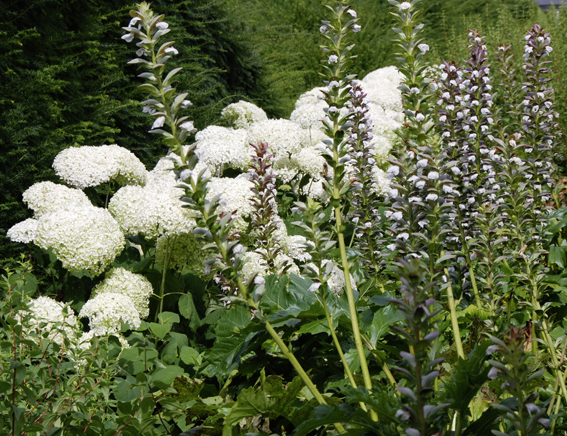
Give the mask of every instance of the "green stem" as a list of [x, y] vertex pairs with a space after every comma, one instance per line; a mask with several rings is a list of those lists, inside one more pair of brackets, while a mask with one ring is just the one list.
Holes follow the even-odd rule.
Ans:
[[456, 306], [455, 302], [451, 283], [449, 273], [447, 268], [444, 269], [445, 274], [448, 279], [447, 293], [448, 305], [449, 305], [451, 322], [453, 330], [453, 334], [457, 351], [459, 357], [465, 359], [462, 345], [459, 325], [456, 310]]
[[[311, 380], [307, 373], [303, 369], [301, 365], [292, 352], [288, 348], [268, 321], [266, 321], [265, 326], [267, 331], [268, 331], [279, 347], [284, 355], [290, 362], [294, 368], [309, 390], [319, 403], [320, 404], [327, 404], [325, 400]], [[347, 433], [341, 423], [335, 423], [334, 425], [337, 431], [341, 434]]]
[[[541, 322], [543, 333], [543, 337], [544, 341], [549, 348], [553, 367], [554, 367], [555, 371], [555, 375], [558, 379], [562, 396], [567, 402], [567, 388], [565, 383], [565, 379], [560, 369], [560, 364], [557, 358], [557, 351], [555, 345], [551, 336], [549, 330], [546, 320], [542, 318]], [[538, 310], [542, 310], [538, 300], [535, 300], [534, 303], [535, 308], [534, 313]]]
[[164, 296], [165, 290], [166, 275], [168, 270], [169, 262], [173, 245], [175, 241], [175, 236], [171, 239], [167, 238], [166, 240], [167, 245], [166, 254], [163, 267], [162, 275], [162, 279], [160, 287], [160, 293], [159, 298], [160, 302], [159, 305], [159, 309], [156, 313], [155, 318], [155, 322], [158, 322], [159, 316], [163, 311]]
[[[332, 319], [329, 312], [326, 300], [323, 292], [322, 294], [322, 304], [324, 308], [326, 318], [330, 331], [333, 341], [344, 367], [345, 371], [350, 382], [353, 387], [357, 389], [357, 385], [355, 381], [352, 373], [347, 362], [337, 337], [336, 333], [334, 329]], [[362, 407], [366, 410], [365, 406]]]
[[108, 206], [109, 197], [111, 189], [111, 181], [109, 181], [107, 187], [107, 191], [106, 195], [105, 204], [104, 208], [106, 209]]
[[[389, 368], [385, 362], [383, 362], [382, 365], [382, 369], [386, 375], [390, 383], [393, 387], [397, 387], [397, 383], [391, 372]], [[362, 338], [366, 345], [371, 351], [375, 351], [376, 349], [363, 334]]]
[[[362, 342], [358, 319], [357, 310], [350, 278], [350, 274], [343, 231], [341, 231], [342, 223], [340, 208], [335, 206], [335, 216], [337, 227], [337, 234], [338, 238], [342, 264], [345, 278], [346, 291], [354, 337], [356, 347], [360, 362], [361, 369], [365, 386], [368, 391], [372, 390], [372, 383]], [[375, 411], [371, 410], [371, 418], [375, 421], [379, 420]], [[335, 186], [335, 191], [339, 190]]]

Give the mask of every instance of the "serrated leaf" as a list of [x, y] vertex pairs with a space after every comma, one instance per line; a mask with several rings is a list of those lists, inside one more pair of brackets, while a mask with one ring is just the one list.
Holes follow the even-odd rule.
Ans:
[[375, 312], [370, 330], [370, 341], [375, 348], [377, 343], [377, 342], [385, 336], [390, 330], [390, 326], [404, 319], [402, 312], [392, 304], [382, 308]]
[[282, 380], [280, 377], [272, 375], [265, 377], [264, 370], [262, 370], [262, 380], [259, 386], [242, 389], [237, 399], [236, 405], [233, 406], [228, 416], [225, 420], [225, 428], [230, 427], [245, 418], [261, 415], [274, 419], [280, 416], [289, 416], [291, 411], [291, 405], [296, 399], [303, 386], [301, 378], [296, 376], [287, 386], [283, 386]]

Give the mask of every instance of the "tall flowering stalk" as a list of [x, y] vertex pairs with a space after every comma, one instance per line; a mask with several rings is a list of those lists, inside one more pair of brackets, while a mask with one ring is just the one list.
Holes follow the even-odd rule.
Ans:
[[[164, 15], [155, 15], [148, 3], [142, 1], [137, 10], [131, 10], [129, 14], [133, 17], [128, 26], [123, 29], [129, 32], [121, 37], [128, 42], [138, 39], [136, 56], [139, 56], [128, 63], [142, 66], [147, 71], [137, 76], [146, 79], [146, 83], [139, 87], [149, 94], [150, 98], [144, 102], [144, 111], [154, 118], [150, 132], [163, 135], [162, 142], [171, 148], [173, 152], [184, 158], [181, 148], [190, 133], [196, 132], [192, 121], [186, 116], [179, 116], [178, 111], [192, 104], [187, 98], [187, 93], [177, 94], [173, 84], [175, 78], [182, 69], [181, 67], [173, 69], [166, 74], [166, 62], [179, 51], [173, 47], [174, 41], [160, 42], [163, 36], [170, 32], [169, 25], [164, 21]], [[163, 129], [164, 125], [168, 127], [169, 131]]]
[[521, 119], [519, 108], [518, 99], [520, 95], [520, 87], [517, 81], [518, 74], [514, 66], [514, 56], [511, 52], [511, 46], [500, 43], [496, 57], [499, 74], [503, 82], [498, 84], [499, 91], [495, 97], [496, 112], [495, 117], [500, 139], [503, 140], [508, 136], [520, 131]]
[[370, 265], [372, 271], [376, 278], [379, 271], [379, 262], [380, 252], [378, 248], [382, 235], [379, 224], [381, 220], [381, 216], [377, 208], [378, 196], [373, 187], [373, 170], [376, 164], [375, 153], [370, 144], [372, 137], [372, 121], [368, 116], [369, 108], [366, 96], [359, 84], [355, 84], [349, 92], [351, 97], [350, 104], [353, 126], [349, 134], [350, 155], [353, 168], [351, 175], [351, 207], [353, 211], [355, 227], [354, 234], [358, 247], [362, 253], [361, 258], [366, 260]]
[[[394, 0], [389, 1], [397, 10], [391, 13], [401, 28], [393, 28], [397, 35], [396, 41], [399, 48], [400, 71], [405, 75], [401, 87], [403, 104], [406, 109], [406, 121], [401, 136], [410, 149], [399, 159], [390, 161], [393, 165], [388, 171], [395, 179], [391, 216], [395, 221], [393, 228], [396, 238], [396, 245], [392, 244], [388, 248], [397, 250], [400, 254], [420, 259], [424, 268], [428, 270], [430, 282], [440, 278], [444, 278], [456, 346], [460, 356], [463, 356], [455, 304], [448, 269], [443, 264], [449, 260], [454, 258], [454, 254], [445, 252], [446, 241], [451, 233], [453, 180], [447, 174], [447, 169], [453, 164], [447, 159], [451, 154], [445, 147], [433, 138], [434, 125], [432, 118], [434, 108], [432, 104], [434, 92], [438, 91], [438, 86], [425, 76], [428, 64], [424, 57], [429, 48], [420, 37], [423, 25], [420, 21], [422, 10], [415, 8], [419, 1], [401, 3]], [[456, 82], [450, 86], [458, 86]]]
[[435, 368], [445, 359], [437, 359], [432, 351], [432, 344], [439, 336], [439, 332], [436, 327], [433, 318], [440, 312], [432, 310], [436, 299], [431, 298], [433, 283], [426, 284], [424, 271], [420, 267], [418, 260], [414, 259], [410, 262], [400, 261], [401, 299], [393, 301], [398, 307], [404, 317], [404, 327], [392, 327], [394, 331], [400, 335], [409, 346], [409, 352], [401, 351], [400, 355], [405, 364], [405, 368], [395, 368], [407, 382], [407, 386], [397, 388], [402, 396], [402, 409], [398, 410], [396, 416], [409, 424], [403, 431], [409, 436], [426, 436], [434, 434], [440, 434], [441, 429], [436, 426], [435, 419], [439, 412], [450, 404], [434, 404], [433, 395], [434, 391], [433, 386], [440, 372]]
[[494, 336], [489, 336], [495, 345], [488, 348], [487, 353], [500, 357], [499, 361], [495, 359], [488, 361], [492, 368], [489, 374], [489, 378], [503, 381], [501, 388], [518, 401], [517, 408], [513, 409], [503, 404], [493, 404], [492, 406], [501, 412], [501, 419], [509, 421], [511, 425], [506, 432], [492, 431], [496, 436], [505, 436], [515, 434], [526, 436], [534, 434], [539, 434], [542, 427], [546, 428], [550, 427], [550, 419], [546, 417], [545, 408], [537, 404], [538, 395], [536, 389], [540, 382], [540, 378], [545, 374], [545, 370], [534, 371], [533, 354], [525, 352], [526, 345], [525, 331], [512, 327], [510, 331], [502, 340]]
[[536, 23], [526, 36], [524, 60], [525, 81], [522, 87], [523, 97], [522, 127], [525, 133], [524, 140], [524, 149], [526, 162], [530, 169], [529, 175], [533, 177], [529, 180], [529, 186], [532, 191], [532, 218], [535, 223], [541, 220], [542, 209], [550, 199], [554, 186], [553, 178], [555, 171], [553, 160], [555, 134], [558, 129], [556, 119], [557, 114], [553, 109], [553, 88], [549, 86], [551, 70], [548, 65], [552, 62], [546, 59], [552, 51], [550, 35], [540, 26]]
[[[328, 148], [324, 156], [328, 164], [333, 170], [332, 180], [324, 180], [325, 189], [331, 198], [330, 203], [334, 210], [337, 237], [345, 279], [345, 284], [354, 338], [365, 386], [369, 390], [373, 388], [359, 327], [358, 318], [344, 236], [346, 226], [342, 221], [345, 194], [352, 188], [346, 173], [345, 164], [351, 160], [348, 131], [353, 125], [351, 113], [343, 114], [342, 110], [350, 99], [351, 81], [354, 76], [348, 75], [348, 68], [352, 63], [353, 57], [350, 53], [354, 45], [349, 43], [352, 33], [360, 31], [360, 26], [356, 24], [357, 20], [357, 14], [351, 6], [345, 5], [343, 1], [339, 0], [336, 7], [327, 6], [331, 13], [331, 19], [322, 23], [321, 32], [328, 42], [322, 47], [327, 57], [323, 62], [328, 90], [324, 94], [328, 105], [327, 116], [324, 122], [324, 133], [329, 139], [324, 141]], [[377, 419], [376, 413], [371, 411], [372, 418]]]
[[276, 177], [272, 168], [273, 154], [268, 154], [268, 143], [261, 142], [252, 145], [254, 152], [248, 173], [254, 186], [252, 190], [254, 194], [252, 201], [254, 208], [252, 215], [253, 235], [254, 236], [258, 247], [256, 251], [263, 257], [267, 264], [269, 273], [272, 274], [276, 273], [283, 274], [291, 265], [280, 265], [277, 256], [281, 248], [281, 242], [277, 236], [278, 224], [282, 224], [277, 219], [277, 211], [275, 179]]

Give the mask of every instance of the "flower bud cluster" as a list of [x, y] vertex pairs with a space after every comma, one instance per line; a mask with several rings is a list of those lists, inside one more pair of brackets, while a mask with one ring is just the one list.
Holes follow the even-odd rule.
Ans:
[[[155, 15], [148, 3], [144, 2], [137, 5], [138, 9], [129, 11], [132, 18], [128, 26], [123, 29], [129, 32], [121, 37], [127, 42], [132, 42], [135, 38], [139, 40], [136, 53], [138, 57], [130, 61], [129, 64], [138, 64], [148, 71], [137, 75], [148, 82], [140, 86], [151, 97], [143, 102], [144, 106], [143, 112], [149, 114], [154, 119], [150, 132], [162, 135], [164, 143], [176, 153], [181, 154], [181, 147], [189, 135], [197, 131], [189, 117], [177, 115], [178, 111], [193, 104], [186, 98], [188, 93], [176, 94], [173, 85], [173, 81], [182, 68], [174, 68], [163, 78], [166, 62], [174, 55], [178, 54], [178, 50], [173, 47], [175, 41], [160, 42], [160, 39], [170, 31], [168, 23], [164, 22], [164, 15]], [[170, 132], [163, 129], [164, 126], [169, 126]]]
[[268, 144], [264, 142], [251, 145], [255, 153], [252, 157], [252, 162], [248, 171], [251, 182], [255, 185], [251, 189], [254, 195], [251, 200], [254, 210], [251, 215], [253, 234], [257, 248], [256, 252], [261, 255], [267, 264], [269, 273], [276, 273], [283, 274], [292, 265], [279, 265], [276, 258], [281, 249], [281, 242], [277, 234], [279, 222], [277, 214], [277, 204], [276, 200], [277, 192], [275, 184], [276, 177], [272, 169], [273, 154], [268, 154]]
[[464, 132], [462, 124], [465, 114], [462, 104], [463, 103], [461, 86], [464, 90], [465, 86], [462, 83], [463, 71], [453, 62], [444, 61], [440, 67], [441, 73], [438, 87], [439, 97], [437, 103], [439, 107], [438, 127], [441, 132], [442, 143], [447, 152], [448, 156], [451, 160], [456, 158], [460, 155], [461, 138]]
[[376, 192], [373, 188], [374, 178], [374, 168], [376, 167], [375, 152], [371, 144], [372, 136], [372, 122], [368, 115], [370, 110], [366, 96], [359, 84], [355, 84], [350, 91], [351, 98], [349, 108], [352, 113], [353, 126], [349, 133], [348, 143], [351, 147], [350, 154], [352, 167], [351, 176], [351, 207], [354, 215], [352, 219], [355, 225], [354, 232], [358, 247], [366, 255], [361, 257], [371, 262], [371, 268], [377, 270], [379, 254], [378, 247], [381, 236], [380, 225], [381, 217], [376, 206], [378, 199]]
[[550, 36], [536, 23], [533, 28], [528, 31], [525, 37], [525, 50], [523, 67], [526, 75], [523, 87], [522, 116], [522, 127], [525, 133], [523, 146], [524, 154], [529, 170], [525, 177], [530, 177], [528, 183], [533, 193], [533, 201], [534, 219], [541, 214], [541, 209], [551, 198], [551, 192], [554, 186], [553, 178], [555, 170], [552, 160], [558, 127], [557, 119], [558, 114], [553, 108], [553, 88], [549, 86], [551, 70], [548, 66], [551, 62], [547, 59], [552, 51]]
[[420, 22], [421, 10], [415, 7], [417, 2], [399, 2], [395, 0], [388, 0], [397, 9], [391, 13], [401, 28], [393, 28], [397, 35], [396, 39], [401, 50], [398, 54], [400, 60], [404, 61], [400, 66], [400, 71], [405, 77], [401, 86], [403, 105], [406, 110], [406, 121], [405, 126], [407, 130], [405, 140], [408, 146], [422, 146], [427, 145], [429, 125], [431, 121], [432, 108], [429, 102], [432, 92], [430, 86], [431, 82], [426, 73], [429, 65], [424, 56], [430, 48], [420, 36], [423, 26]]

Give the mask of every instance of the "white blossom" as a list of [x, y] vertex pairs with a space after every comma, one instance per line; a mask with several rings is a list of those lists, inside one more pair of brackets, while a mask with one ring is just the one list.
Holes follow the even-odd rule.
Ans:
[[133, 273], [123, 268], [114, 268], [106, 273], [104, 280], [95, 286], [91, 294], [91, 299], [101, 294], [110, 293], [122, 294], [130, 297], [138, 313], [140, 318], [145, 319], [149, 314], [149, 298], [153, 293], [153, 289], [152, 285], [147, 278], [142, 275]]
[[246, 129], [256, 122], [267, 120], [268, 118], [264, 110], [249, 102], [242, 100], [236, 103], [233, 103], [224, 108], [221, 114], [223, 118], [233, 125], [238, 129]]
[[138, 328], [141, 324], [139, 314], [131, 298], [124, 294], [109, 292], [99, 294], [95, 297], [88, 300], [82, 308], [79, 314], [80, 318], [88, 317], [91, 330], [95, 336], [103, 336], [114, 333], [119, 332], [123, 324], [127, 324], [132, 328]]
[[[29, 302], [29, 311], [22, 311], [18, 312], [18, 317], [23, 326], [23, 331], [27, 334], [33, 331], [63, 347], [66, 339], [73, 343], [80, 332], [80, 327], [76, 316], [72, 309], [67, 305], [45, 296], [41, 296]], [[33, 338], [34, 341], [38, 342], [39, 338]], [[50, 332], [48, 333], [45, 337], [45, 332]]]
[[94, 275], [101, 274], [122, 250], [125, 243], [125, 239], [120, 227], [107, 210], [83, 203], [72, 203], [67, 207], [43, 215], [39, 220], [36, 236], [34, 242], [42, 248], [47, 249], [51, 248], [56, 257], [62, 262], [64, 268], [72, 272], [79, 272], [85, 270]]
[[87, 196], [81, 190], [75, 189], [48, 181], [45, 181], [34, 184], [24, 192], [22, 197], [24, 202], [34, 211], [34, 216], [38, 218], [45, 214], [67, 206], [69, 203], [84, 203], [91, 204]]
[[54, 160], [53, 167], [57, 175], [70, 185], [80, 189], [114, 181], [121, 185], [134, 184], [145, 185], [148, 173], [145, 167], [139, 159], [127, 149], [114, 145], [104, 145], [102, 146], [88, 146], [67, 148], [58, 154]]
[[399, 5], [399, 9], [400, 11], [404, 11], [410, 9], [411, 7], [411, 3], [406, 1], [404, 2], [403, 2]]
[[28, 243], [34, 242], [36, 236], [37, 228], [39, 221], [35, 219], [30, 218], [16, 224], [9, 229], [7, 233], [7, 237], [13, 242]]

